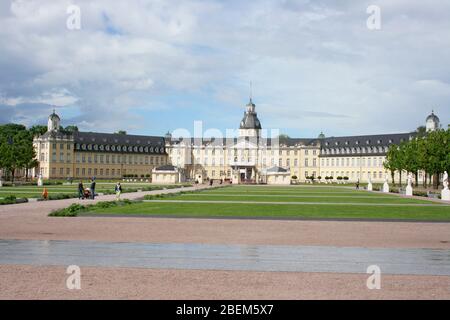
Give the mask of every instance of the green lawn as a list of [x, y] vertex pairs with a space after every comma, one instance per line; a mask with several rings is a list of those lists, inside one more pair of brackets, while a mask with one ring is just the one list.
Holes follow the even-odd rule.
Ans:
[[284, 196], [276, 195], [278, 196], [266, 195], [262, 196], [248, 195], [226, 195], [206, 194], [201, 193], [197, 194], [185, 194], [178, 196], [174, 196], [170, 197], [170, 200], [179, 200], [186, 201], [184, 200], [203, 201], [236, 201], [240, 202], [244, 201], [259, 202], [289, 202], [296, 203], [309, 202], [332, 203], [384, 203], [389, 204], [393, 203], [404, 204], [412, 203], [433, 204], [434, 202], [423, 200], [402, 198], [397, 196], [378, 197], [370, 196], [366, 198], [362, 196], [355, 197], [351, 196], [344, 196], [346, 197], [331, 195], [325, 195], [310, 197], [312, 196]]
[[[396, 196], [337, 187], [310, 187], [306, 186], [284, 187], [270, 187], [234, 186], [229, 187], [179, 195], [165, 196], [153, 201], [136, 203], [123, 207], [99, 208], [92, 209], [90, 213], [99, 214], [177, 216], [206, 217], [288, 217], [308, 218], [393, 219], [436, 220], [450, 220], [450, 205], [445, 205], [425, 200], [410, 199]], [[181, 201], [227, 201], [224, 203], [211, 203], [181, 202]], [[257, 203], [236, 203], [232, 201], [251, 201]], [[308, 204], [304, 202], [318, 202], [318, 204]], [[274, 203], [269, 202], [286, 202], [286, 204]], [[157, 200], [161, 200], [174, 202], [162, 202]], [[427, 206], [421, 206], [417, 204], [424, 204]], [[383, 206], [377, 204], [388, 204]]]
[[[1, 187], [0, 190], [0, 198], [3, 198], [7, 196], [13, 195], [19, 198], [40, 198], [42, 194], [44, 188], [46, 188], [50, 196], [55, 195], [63, 195], [61, 194], [73, 195], [78, 193], [78, 183], [74, 183], [71, 185], [51, 185], [42, 187], [32, 186], [17, 186], [13, 187], [9, 186]], [[125, 192], [128, 190], [134, 190], [142, 188], [155, 187], [162, 187], [159, 185], [153, 185], [149, 183], [125, 183], [121, 182], [122, 187]], [[103, 193], [107, 191], [114, 191], [115, 183], [97, 182], [96, 187], [96, 193]], [[90, 187], [90, 183], [84, 183], [84, 187]]]

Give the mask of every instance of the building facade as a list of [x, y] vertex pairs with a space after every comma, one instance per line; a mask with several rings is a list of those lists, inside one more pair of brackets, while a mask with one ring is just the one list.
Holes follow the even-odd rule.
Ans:
[[[117, 179], [128, 176], [151, 179], [152, 175], [160, 166], [171, 165], [187, 180], [203, 182], [207, 179], [231, 180], [235, 183], [267, 183], [272, 180], [285, 181], [288, 172], [290, 177], [302, 181], [311, 176], [325, 181], [325, 177], [333, 177], [334, 182], [338, 177], [347, 177], [349, 181], [364, 181], [383, 182], [386, 176], [391, 180], [391, 175], [384, 167], [385, 156], [390, 145], [396, 145], [415, 137], [415, 132], [393, 134], [335, 137], [325, 137], [322, 133], [316, 138], [291, 138], [287, 137], [273, 138], [263, 137], [261, 123], [256, 112], [256, 107], [250, 98], [240, 123], [238, 137], [214, 138], [172, 138], [169, 132], [163, 137], [85, 132], [66, 132], [60, 129], [60, 117], [54, 113], [49, 116], [47, 132], [34, 140], [37, 157], [40, 163], [37, 174], [42, 174], [45, 179], [82, 178]], [[440, 127], [439, 118], [433, 113], [426, 118], [426, 131], [435, 130]], [[283, 178], [273, 178], [275, 172], [282, 172]], [[399, 179], [399, 173], [396, 173], [395, 180]], [[424, 178], [419, 174], [419, 182]]]
[[138, 178], [151, 178], [152, 168], [167, 164], [167, 155], [165, 147], [165, 141], [163, 137], [143, 136], [135, 135], [86, 132], [66, 132], [60, 128], [60, 117], [54, 113], [49, 116], [48, 131], [41, 136], [35, 138], [33, 143], [39, 163], [35, 176], [41, 174], [45, 179], [88, 178], [95, 177], [101, 179], [115, 179], [127, 176], [132, 176]]

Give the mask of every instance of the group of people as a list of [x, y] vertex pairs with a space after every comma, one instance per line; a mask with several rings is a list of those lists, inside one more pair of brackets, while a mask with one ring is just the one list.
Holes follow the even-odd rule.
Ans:
[[90, 184], [90, 188], [84, 188], [83, 181], [82, 183], [81, 179], [78, 185], [78, 193], [79, 199], [90, 199], [94, 200], [95, 198], [95, 191], [96, 183], [95, 178], [92, 178]]
[[[81, 179], [78, 185], [78, 193], [79, 199], [90, 199], [94, 200], [96, 195], [95, 193], [96, 183], [95, 178], [92, 178], [90, 184], [90, 188], [84, 188], [83, 181], [82, 183]], [[122, 192], [122, 187], [119, 181], [115, 186], [115, 188], [116, 200], [119, 201], [120, 200], [120, 196]]]

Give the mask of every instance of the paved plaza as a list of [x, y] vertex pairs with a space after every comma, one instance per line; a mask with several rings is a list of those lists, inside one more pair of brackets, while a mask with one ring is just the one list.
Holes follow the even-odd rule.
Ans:
[[[104, 200], [112, 200], [115, 196], [101, 196], [96, 201], [71, 199], [0, 206], [0, 298], [63, 299], [93, 298], [182, 299], [433, 299], [441, 298], [450, 299], [450, 223], [442, 222], [381, 221], [296, 220], [221, 217], [164, 217], [148, 215], [137, 216], [96, 214], [73, 217], [47, 217], [52, 210], [66, 207], [72, 203], [89, 203]], [[213, 200], [220, 196], [222, 200], [214, 205], [227, 206], [226, 196], [231, 205], [235, 200], [234, 189], [228, 187], [172, 196], [169, 201], [186, 201], [204, 197]], [[308, 201], [293, 204], [291, 197], [302, 200], [309, 199], [304, 195], [293, 194], [295, 189], [258, 187], [246, 192], [256, 194], [270, 190], [271, 194], [287, 198], [289, 202], [286, 206], [309, 206]], [[66, 286], [66, 267], [77, 264], [81, 269], [81, 290], [69, 290]], [[369, 275], [365, 272], [371, 264], [381, 268], [381, 290], [369, 290], [365, 284]], [[363, 204], [378, 195], [364, 192], [354, 195], [346, 195], [346, 189], [338, 189], [331, 200], [344, 196], [347, 202], [358, 201]], [[125, 198], [140, 199], [149, 194], [176, 193], [178, 189], [124, 194]], [[301, 191], [320, 200], [315, 188], [310, 187]], [[159, 200], [151, 200], [137, 205], [158, 206]], [[404, 202], [400, 196], [385, 201]], [[425, 205], [422, 203], [399, 203], [406, 206]], [[426, 202], [430, 206], [444, 206], [439, 202]], [[199, 187], [184, 189], [184, 191], [199, 191]], [[270, 202], [265, 194], [260, 201]], [[240, 202], [246, 201], [241, 191]], [[247, 194], [254, 201], [258, 196]]]

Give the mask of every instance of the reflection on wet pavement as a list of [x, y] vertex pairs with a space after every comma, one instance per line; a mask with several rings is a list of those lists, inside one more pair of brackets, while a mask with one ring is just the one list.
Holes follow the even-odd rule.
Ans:
[[157, 243], [124, 243], [84, 241], [0, 240], [0, 264], [51, 265], [70, 265], [108, 267], [135, 267], [139, 268], [225, 270], [305, 272], [365, 273], [369, 265], [379, 265], [382, 273], [391, 274], [430, 275], [450, 275], [450, 250], [440, 249], [408, 249], [314, 246], [244, 245], [195, 244]]

